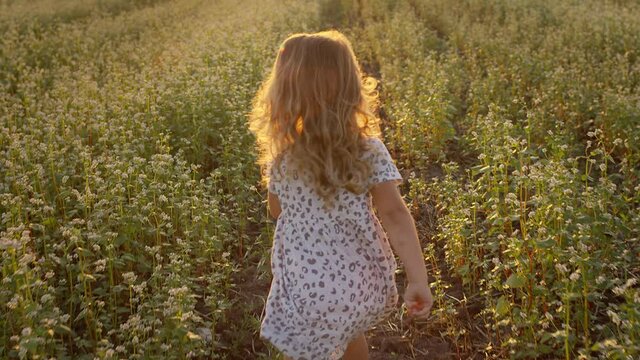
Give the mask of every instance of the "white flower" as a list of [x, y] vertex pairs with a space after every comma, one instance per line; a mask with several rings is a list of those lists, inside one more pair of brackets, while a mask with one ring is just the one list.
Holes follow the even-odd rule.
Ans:
[[13, 309], [12, 310], [17, 308], [18, 304], [22, 299], [21, 295], [15, 294], [12, 298], [6, 305], [9, 309]]
[[614, 293], [615, 294], [619, 296], [623, 295], [626, 290], [627, 289], [623, 286], [617, 286], [619, 287], [614, 287], [612, 290]]
[[105, 270], [107, 260], [105, 259], [100, 259], [95, 262], [95, 270], [98, 274], [99, 273]]
[[570, 275], [570, 280], [575, 281], [577, 281], [580, 277], [579, 271], [578, 273], [577, 271], [575, 272]]
[[505, 197], [508, 201], [517, 202], [518, 200], [517, 195], [513, 193], [509, 192], [511, 193], [507, 193]]
[[621, 320], [619, 316], [619, 315], [614, 312], [610, 310], [607, 310], [607, 313], [611, 319], [616, 325], [620, 325]]
[[558, 263], [558, 264], [555, 265], [555, 267], [560, 273], [564, 273], [568, 272], [568, 270], [566, 266]]
[[128, 284], [132, 284], [136, 281], [137, 277], [133, 272], [127, 272], [122, 275], [123, 277], [124, 282]]
[[548, 329], [550, 324], [549, 323], [548, 321], [542, 321], [541, 323], [541, 327], [544, 329]]

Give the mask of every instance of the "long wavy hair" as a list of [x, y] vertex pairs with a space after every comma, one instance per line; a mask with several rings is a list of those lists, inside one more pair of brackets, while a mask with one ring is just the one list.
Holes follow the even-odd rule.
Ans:
[[357, 195], [367, 191], [365, 182], [371, 171], [370, 167], [360, 156], [366, 150], [364, 138], [380, 136], [379, 121], [374, 114], [378, 101], [375, 79], [365, 76], [362, 72], [348, 39], [338, 31], [333, 30], [315, 33], [302, 33], [291, 35], [282, 43], [270, 73], [256, 94], [249, 120], [249, 128], [256, 135], [259, 152], [258, 163], [262, 166], [264, 185], [269, 181], [269, 166], [275, 166], [281, 176], [280, 165], [284, 152], [290, 152], [294, 168], [308, 169], [311, 175], [309, 179], [326, 205], [339, 187], [343, 187]]

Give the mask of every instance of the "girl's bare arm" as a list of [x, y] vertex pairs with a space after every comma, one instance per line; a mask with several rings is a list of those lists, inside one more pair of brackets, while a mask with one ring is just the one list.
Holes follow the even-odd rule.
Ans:
[[429, 286], [427, 273], [422, 250], [417, 234], [414, 221], [394, 181], [387, 181], [374, 186], [370, 191], [381, 222], [389, 237], [389, 242], [400, 258], [404, 266], [408, 281], [403, 297], [410, 317], [424, 318], [428, 316], [433, 303], [433, 298]]
[[270, 192], [268, 192], [268, 209], [271, 216], [275, 219], [277, 219], [281, 212], [281, 208], [280, 203], [278, 198], [274, 193]]
[[376, 185], [370, 190], [374, 204], [381, 222], [389, 238], [389, 242], [401, 260], [404, 265], [408, 280], [411, 283], [428, 286], [428, 278], [422, 250], [418, 237], [414, 221], [394, 181], [387, 181]]

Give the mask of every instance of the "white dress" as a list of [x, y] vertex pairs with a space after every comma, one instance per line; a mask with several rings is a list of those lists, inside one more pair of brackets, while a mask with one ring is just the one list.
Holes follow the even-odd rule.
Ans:
[[[397, 265], [387, 238], [373, 210], [370, 193], [358, 195], [339, 188], [335, 197], [335, 205], [329, 212], [323, 209], [321, 200], [313, 188], [304, 183], [297, 173], [279, 180], [272, 169], [269, 191], [277, 195], [282, 211], [277, 220], [271, 253], [271, 268], [273, 277], [261, 325], [260, 336], [271, 343], [286, 355], [296, 360], [338, 360], [343, 354], [348, 343], [358, 334], [367, 330], [393, 312], [398, 300], [398, 294], [395, 282], [395, 272]], [[402, 179], [386, 147], [379, 139], [369, 137], [370, 150], [362, 155], [373, 167], [368, 186], [393, 179], [399, 184]], [[286, 170], [286, 155], [281, 165]]]

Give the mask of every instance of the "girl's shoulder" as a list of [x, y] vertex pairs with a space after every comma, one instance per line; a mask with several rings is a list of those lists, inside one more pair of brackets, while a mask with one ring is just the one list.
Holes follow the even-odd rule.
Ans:
[[297, 180], [301, 176], [308, 173], [303, 169], [300, 169], [289, 150], [284, 151], [272, 159], [267, 166], [267, 168], [269, 175], [270, 183], [294, 179]]
[[402, 177], [398, 169], [395, 164], [395, 162], [383, 141], [381, 139], [374, 137], [365, 138], [366, 148], [364, 151], [363, 158], [371, 165], [372, 169], [369, 180], [369, 186], [382, 182], [389, 181], [394, 181], [398, 184], [402, 182]]
[[378, 146], [379, 144], [383, 144], [382, 140], [380, 138], [372, 136], [365, 136], [363, 140], [363, 142], [367, 145], [374, 146]]
[[294, 168], [293, 164], [291, 157], [290, 150], [286, 150], [274, 157], [269, 164], [268, 167], [271, 171], [282, 174], [292, 171]]
[[386, 146], [383, 141], [379, 138], [375, 137], [365, 137], [363, 141], [364, 147], [363, 156], [369, 159], [382, 156], [388, 156], [389, 152]]

